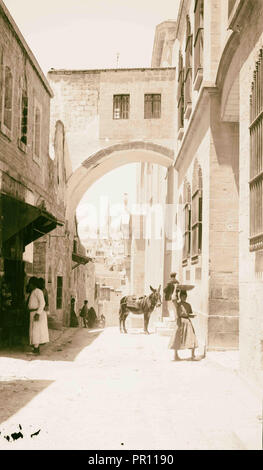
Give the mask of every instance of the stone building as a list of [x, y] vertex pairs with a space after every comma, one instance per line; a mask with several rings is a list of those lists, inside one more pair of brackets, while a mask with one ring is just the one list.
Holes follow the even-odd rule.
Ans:
[[[80, 247], [74, 213], [85, 191], [105, 173], [127, 163], [138, 162], [138, 202], [151, 206], [171, 204], [171, 212], [164, 212], [164, 226], [157, 241], [140, 234], [131, 243], [131, 286], [138, 294], [144, 293], [149, 284], [165, 284], [171, 270], [176, 271], [181, 282], [196, 285], [189, 295], [200, 326], [201, 340], [211, 349], [240, 349], [241, 370], [261, 381], [263, 368], [263, 320], [262, 320], [263, 234], [262, 222], [262, 48], [263, 48], [263, 6], [260, 0], [181, 0], [177, 20], [165, 21], [156, 27], [151, 68], [109, 70], [51, 70], [48, 75], [48, 84], [31, 52], [1, 1], [1, 127], [0, 130], [2, 214], [8, 214], [8, 201], [11, 196], [29, 209], [29, 205], [36, 223], [32, 225], [32, 219], [23, 218], [16, 232], [7, 231], [8, 223], [2, 224], [1, 274], [7, 271], [9, 261], [18, 261], [24, 272], [36, 272], [50, 282], [50, 293], [57, 322], [69, 322], [69, 311], [60, 308], [54, 302], [63, 297], [64, 306], [69, 304], [70, 296], [77, 296], [79, 283], [84, 281], [81, 263], [89, 261]], [[49, 104], [52, 93], [50, 86], [55, 93], [51, 105], [50, 136], [53, 145], [53, 159], [49, 158]], [[144, 215], [140, 213], [132, 219], [136, 227], [143, 227]], [[65, 289], [61, 297], [61, 278]], [[167, 223], [172, 230], [168, 234], [165, 227]], [[30, 220], [30, 230], [23, 220]], [[46, 232], [45, 238], [36, 237]], [[15, 233], [25, 233], [22, 238]]]
[[[166, 167], [170, 165], [173, 156], [174, 118], [173, 110], [175, 102], [173, 90], [174, 86], [175, 68], [142, 68], [138, 69], [78, 70], [52, 70], [48, 72], [48, 78], [54, 92], [51, 109], [51, 131], [58, 119], [64, 123], [66, 137], [70, 154], [72, 159], [72, 173], [67, 182], [67, 209], [68, 217], [72, 219], [72, 215], [81, 199], [89, 187], [99, 178], [109, 171], [122, 165], [133, 162], [144, 161], [156, 162]], [[151, 114], [156, 109], [156, 117]]]
[[[51, 70], [47, 75], [55, 95], [52, 101], [51, 114], [51, 130], [58, 119], [63, 121], [70, 154], [72, 158], [72, 172], [67, 183], [67, 219], [73, 220], [72, 216], [83, 195], [95, 181], [109, 171], [122, 165], [133, 162], [147, 162], [159, 164], [165, 168], [169, 167], [173, 161], [174, 135], [174, 127], [175, 123], [173, 110], [175, 103], [174, 87], [175, 83], [175, 69], [171, 67], [155, 68], [94, 70]], [[135, 240], [133, 247], [137, 254], [128, 259], [131, 249], [129, 240], [126, 249], [128, 255], [126, 269], [130, 282], [130, 290], [136, 293], [142, 265], [140, 257], [144, 255], [140, 245], [140, 240]], [[139, 282], [140, 294], [144, 294], [144, 284]], [[159, 262], [162, 263], [162, 255]]]
[[[173, 41], [170, 66], [176, 67], [175, 154], [174, 174], [168, 181], [166, 200], [173, 201], [175, 208], [174, 226], [180, 229], [183, 241], [182, 249], [177, 245], [169, 257], [166, 251], [166, 259], [171, 270], [176, 271], [181, 282], [195, 284], [195, 288], [188, 296], [197, 314], [203, 341], [207, 341], [208, 348], [223, 349], [239, 348], [241, 369], [252, 377], [262, 381], [263, 356], [262, 341], [263, 337], [262, 302], [263, 295], [262, 274], [262, 127], [262, 70], [263, 6], [261, 1], [239, 0], [181, 0], [175, 30], [169, 22], [157, 26], [153, 52], [153, 64], [161, 66], [167, 63], [167, 54], [162, 57], [166, 37], [165, 26], [170, 29], [169, 44]], [[156, 185], [149, 197], [157, 196]], [[148, 178], [146, 184], [149, 188], [150, 183]], [[145, 277], [149, 276], [146, 269]]]
[[[76, 227], [69, 229], [65, 217], [65, 195], [67, 174], [70, 167], [64, 136], [64, 128], [61, 122], [55, 122], [53, 136], [53, 160], [50, 156], [50, 100], [53, 96], [53, 92], [38, 63], [4, 4], [0, 0], [0, 193], [0, 214], [1, 218], [0, 233], [0, 341], [27, 341], [28, 321], [25, 308], [26, 296], [25, 289], [28, 277], [32, 275], [44, 278], [49, 294], [50, 311], [55, 320], [56, 325], [69, 324], [70, 292], [75, 292], [76, 288], [86, 296], [86, 280], [83, 273], [84, 266], [90, 259], [74, 249], [73, 243], [79, 242]], [[75, 268], [73, 276], [74, 260], [82, 267]], [[79, 303], [83, 300], [80, 296]]]

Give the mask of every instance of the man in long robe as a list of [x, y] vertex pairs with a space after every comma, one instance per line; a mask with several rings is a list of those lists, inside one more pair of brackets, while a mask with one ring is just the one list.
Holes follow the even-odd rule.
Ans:
[[38, 286], [38, 278], [32, 277], [29, 281], [27, 290], [29, 291], [28, 309], [30, 313], [29, 339], [30, 345], [33, 345], [33, 354], [40, 354], [40, 344], [44, 344], [49, 342], [49, 336], [46, 311], [44, 310], [45, 306], [45, 301], [43, 292]]

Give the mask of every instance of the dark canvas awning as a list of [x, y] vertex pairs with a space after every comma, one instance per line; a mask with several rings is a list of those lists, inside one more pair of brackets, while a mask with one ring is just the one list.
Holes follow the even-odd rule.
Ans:
[[93, 260], [92, 259], [92, 258], [84, 256], [85, 255], [78, 254], [74, 252], [72, 252], [72, 259], [76, 264], [71, 268], [74, 269], [81, 264], [84, 265]]
[[2, 225], [2, 241], [5, 242], [12, 238], [15, 235], [20, 234], [23, 239], [23, 244], [25, 246], [54, 229], [58, 225], [63, 225], [63, 222], [59, 221], [51, 214], [45, 210], [34, 206], [4, 194], [0, 194], [0, 209]]

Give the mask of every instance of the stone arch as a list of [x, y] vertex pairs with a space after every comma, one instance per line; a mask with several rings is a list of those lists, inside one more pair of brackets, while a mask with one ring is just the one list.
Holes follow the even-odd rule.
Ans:
[[174, 162], [174, 151], [170, 148], [150, 142], [136, 141], [117, 144], [102, 149], [85, 159], [81, 165], [71, 175], [67, 182], [67, 203], [66, 218], [71, 220], [78, 204], [85, 193], [96, 181], [110, 171], [126, 164], [140, 162], [147, 162], [161, 165], [167, 168], [171, 166]]

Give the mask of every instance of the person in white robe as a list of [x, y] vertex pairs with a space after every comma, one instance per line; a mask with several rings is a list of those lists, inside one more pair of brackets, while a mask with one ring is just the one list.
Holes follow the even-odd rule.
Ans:
[[37, 278], [33, 277], [29, 280], [28, 286], [28, 290], [30, 293], [28, 304], [28, 308], [30, 313], [29, 340], [30, 343], [33, 347], [33, 353], [40, 354], [40, 350], [39, 345], [49, 342], [49, 336], [47, 319], [47, 315], [45, 309], [45, 301], [43, 292], [38, 286], [38, 282]]

